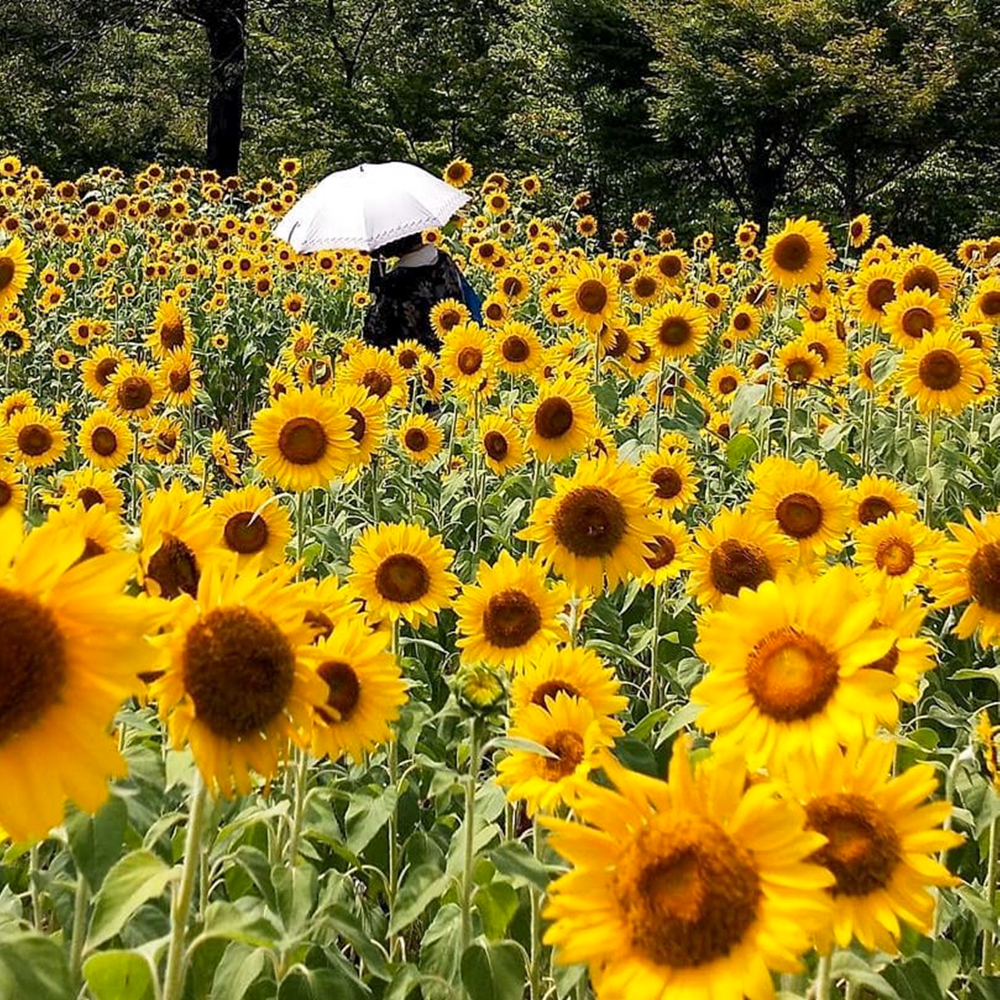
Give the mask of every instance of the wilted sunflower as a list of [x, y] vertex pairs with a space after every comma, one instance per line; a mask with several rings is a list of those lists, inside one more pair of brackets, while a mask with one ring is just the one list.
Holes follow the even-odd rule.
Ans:
[[352, 616], [339, 619], [329, 633], [302, 653], [303, 659], [322, 681], [326, 692], [325, 700], [314, 709], [311, 744], [313, 755], [336, 760], [346, 754], [357, 763], [376, 745], [393, 739], [391, 725], [398, 718], [400, 709], [407, 699], [407, 686], [398, 664], [387, 648], [390, 636], [388, 631], [372, 631], [362, 614], [355, 612]]
[[768, 237], [761, 256], [762, 267], [768, 279], [780, 288], [795, 288], [815, 283], [821, 276], [834, 255], [829, 245], [827, 233], [819, 222], [803, 216], [795, 220], [788, 220], [782, 229]]
[[217, 543], [220, 548], [236, 554], [238, 567], [242, 569], [253, 559], [257, 559], [260, 569], [265, 570], [283, 561], [285, 549], [292, 535], [291, 518], [268, 486], [252, 485], [222, 494], [212, 502], [210, 510], [215, 524]]
[[575, 324], [592, 334], [597, 334], [605, 323], [619, 311], [619, 291], [617, 279], [610, 269], [584, 260], [572, 273], [565, 274], [562, 279], [562, 291], [554, 298], [557, 304]]
[[407, 457], [419, 464], [425, 464], [431, 461], [441, 450], [443, 435], [440, 427], [429, 418], [421, 414], [413, 414], [406, 419], [397, 432], [397, 438]]
[[904, 924], [925, 935], [931, 932], [935, 902], [931, 887], [952, 886], [959, 883], [934, 855], [962, 844], [963, 836], [941, 828], [953, 811], [950, 801], [926, 801], [938, 791], [938, 777], [932, 764], [916, 764], [894, 776], [895, 744], [887, 740], [871, 740], [866, 743], [849, 744], [846, 751], [832, 743], [788, 762], [784, 774], [791, 792], [805, 808], [808, 827], [828, 839], [809, 859], [829, 870], [837, 881], [827, 889], [832, 906], [828, 923], [817, 936], [817, 950], [826, 954], [834, 945], [848, 949], [854, 937], [866, 949], [895, 955]]
[[501, 476], [524, 463], [524, 447], [519, 427], [512, 419], [501, 414], [491, 414], [482, 418], [477, 425], [478, 442], [484, 454], [487, 467], [497, 475]]
[[820, 468], [814, 459], [810, 459], [800, 465], [784, 459], [770, 458], [759, 464], [752, 475], [756, 488], [749, 501], [749, 509], [771, 521], [782, 533], [798, 542], [802, 557], [820, 556], [840, 548], [849, 517], [848, 502], [837, 475]]
[[136, 671], [152, 662], [152, 651], [143, 637], [156, 629], [163, 610], [157, 603], [125, 596], [125, 587], [134, 570], [134, 557], [114, 552], [80, 562], [86, 545], [82, 534], [64, 526], [46, 526], [34, 530], [22, 541], [20, 514], [10, 505], [0, 510], [0, 652], [0, 779], [5, 793], [0, 798], [0, 823], [13, 838], [22, 842], [42, 838], [62, 820], [67, 798], [87, 812], [96, 812], [108, 797], [108, 778], [126, 776], [127, 769], [107, 731], [121, 701], [137, 689]]
[[150, 416], [163, 395], [163, 387], [156, 372], [146, 364], [123, 359], [108, 378], [108, 387], [104, 397], [109, 408], [114, 412], [129, 419], [143, 419]]
[[189, 744], [195, 761], [209, 789], [222, 795], [247, 794], [252, 790], [252, 772], [267, 780], [275, 776], [287, 755], [289, 739], [308, 747], [313, 712], [324, 704], [327, 692], [321, 678], [299, 658], [299, 649], [313, 637], [304, 619], [305, 587], [289, 583], [295, 567], [278, 566], [261, 576], [253, 566], [238, 573], [233, 562], [206, 566], [195, 596], [186, 595], [177, 603], [171, 630], [154, 641], [162, 650], [163, 674], [150, 689], [168, 726], [172, 743], [177, 750]]
[[855, 529], [854, 534], [856, 545], [855, 562], [859, 577], [874, 591], [896, 590], [903, 594], [911, 592], [917, 585], [925, 581], [941, 541], [939, 533], [928, 528], [910, 513], [888, 515], [869, 525]]
[[903, 293], [886, 306], [883, 325], [895, 345], [904, 350], [908, 350], [921, 341], [926, 335], [946, 328], [949, 322], [947, 303], [940, 297], [929, 293], [919, 288]]
[[644, 321], [642, 327], [645, 337], [663, 359], [676, 360], [693, 355], [701, 349], [709, 332], [711, 319], [704, 307], [688, 299], [669, 301], [652, 311]]
[[638, 475], [651, 490], [651, 503], [654, 508], [666, 513], [685, 510], [694, 501], [700, 480], [695, 474], [694, 461], [686, 451], [666, 450], [661, 450], [648, 455], [638, 468]]
[[565, 628], [558, 618], [569, 600], [568, 590], [564, 584], [546, 581], [546, 570], [538, 561], [526, 556], [516, 562], [507, 551], [501, 553], [493, 567], [480, 561], [475, 584], [464, 586], [454, 603], [460, 637], [457, 642], [463, 661], [484, 662], [495, 666], [520, 667], [549, 646], [568, 637]]
[[528, 427], [526, 443], [540, 461], [559, 462], [583, 450], [596, 432], [596, 416], [595, 403], [588, 385], [577, 377], [564, 373], [552, 381], [542, 382], [536, 402], [524, 408], [524, 421]]
[[16, 235], [0, 248], [0, 309], [4, 308], [15, 301], [24, 289], [31, 272], [31, 263], [22, 239]]
[[645, 565], [645, 540], [655, 533], [655, 523], [651, 520], [648, 484], [634, 474], [634, 467], [601, 459], [582, 459], [572, 477], [555, 476], [555, 496], [537, 500], [527, 527], [520, 532], [518, 537], [539, 543], [538, 555], [578, 592], [601, 591], [606, 581], [612, 589], [629, 577], [642, 575]]
[[140, 582], [151, 595], [173, 599], [184, 593], [193, 596], [197, 593], [200, 577], [208, 562], [214, 557], [222, 558], [225, 554], [218, 541], [210, 510], [205, 504], [202, 492], [187, 492], [176, 479], [166, 488], [144, 498], [141, 522]]
[[8, 426], [12, 449], [11, 454], [14, 460], [32, 469], [44, 468], [55, 464], [62, 457], [67, 445], [66, 435], [59, 419], [35, 406], [28, 406], [16, 413], [11, 419]]
[[612, 759], [603, 763], [612, 788], [591, 783], [578, 788], [573, 800], [574, 821], [545, 819], [551, 846], [573, 866], [550, 885], [545, 917], [552, 923], [545, 935], [559, 964], [587, 963], [597, 996], [604, 1000], [632, 1000], [636, 997], [729, 1000], [767, 1000], [773, 996], [772, 971], [795, 971], [830, 909], [824, 893], [833, 876], [807, 859], [824, 844], [821, 835], [805, 830], [805, 811], [770, 782], [748, 782], [741, 759], [728, 757], [692, 767], [683, 737], [673, 749], [667, 782], [628, 771]]
[[899, 379], [906, 395], [915, 400], [918, 410], [924, 414], [940, 411], [957, 415], [973, 400], [975, 393], [975, 375], [989, 366], [981, 351], [971, 346], [967, 340], [947, 329], [942, 329], [924, 337], [904, 355], [899, 368]]
[[365, 602], [367, 614], [374, 620], [388, 620], [393, 622], [402, 617], [413, 625], [434, 620], [438, 611], [448, 606], [459, 581], [448, 569], [454, 553], [445, 548], [438, 536], [431, 536], [425, 527], [418, 524], [395, 523], [370, 526], [364, 530], [354, 545], [351, 556], [351, 574], [348, 583], [354, 593]]
[[775, 525], [760, 515], [745, 511], [724, 509], [719, 512], [710, 524], [697, 526], [689, 559], [691, 573], [688, 582], [688, 592], [704, 607], [717, 607], [724, 596], [737, 596], [744, 587], [754, 591], [765, 581], [774, 580], [779, 573], [790, 571], [797, 561], [798, 549]]
[[248, 442], [251, 449], [258, 457], [261, 474], [266, 478], [274, 480], [281, 488], [300, 492], [327, 485], [348, 467], [357, 448], [351, 433], [351, 420], [330, 396], [315, 386], [301, 390], [290, 390], [269, 406], [255, 413]]
[[918, 508], [916, 501], [893, 479], [868, 474], [864, 476], [848, 493], [853, 524], [861, 526], [873, 524], [890, 514], [915, 514]]
[[527, 815], [532, 816], [537, 812], [552, 813], [562, 804], [572, 802], [575, 792], [591, 771], [600, 768], [612, 739], [602, 728], [589, 703], [560, 692], [542, 706], [531, 704], [514, 714], [508, 733], [509, 739], [528, 740], [546, 751], [514, 750], [497, 765], [496, 784], [505, 789], [509, 802], [524, 802]]
[[755, 766], [803, 749], [866, 739], [880, 723], [892, 728], [898, 717], [894, 676], [870, 666], [888, 653], [896, 638], [890, 630], [876, 626], [879, 600], [866, 597], [851, 569], [836, 565], [815, 580], [804, 574], [764, 582], [754, 591], [743, 589], [737, 598], [725, 597], [718, 610], [710, 611], [700, 623], [696, 652], [710, 666], [707, 675], [691, 692], [692, 701], [704, 706], [696, 724], [715, 735], [720, 746], [739, 746]]
[[183, 308], [176, 300], [163, 298], [158, 305], [151, 332], [146, 341], [147, 346], [155, 359], [161, 360], [174, 351], [181, 350], [189, 351], [193, 345], [190, 320]]

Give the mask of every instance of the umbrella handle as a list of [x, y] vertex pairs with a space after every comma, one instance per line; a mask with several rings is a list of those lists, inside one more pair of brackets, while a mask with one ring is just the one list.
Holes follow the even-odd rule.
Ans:
[[381, 286], [384, 280], [386, 272], [386, 263], [384, 257], [372, 256], [369, 273], [369, 294], [375, 294]]

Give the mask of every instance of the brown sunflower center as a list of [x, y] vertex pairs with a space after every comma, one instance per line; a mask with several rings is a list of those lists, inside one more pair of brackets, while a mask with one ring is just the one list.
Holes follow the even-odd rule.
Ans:
[[0, 291], [4, 290], [12, 283], [15, 273], [15, 268], [13, 260], [9, 257], [0, 257]]
[[401, 351], [398, 357], [398, 361], [401, 367], [407, 370], [414, 368], [419, 361], [419, 355], [413, 350], [408, 348]]
[[53, 446], [53, 437], [48, 428], [40, 424], [27, 424], [20, 429], [17, 436], [17, 447], [22, 454], [31, 457], [39, 457], [45, 454]]
[[528, 595], [518, 590], [510, 589], [492, 595], [483, 611], [482, 622], [483, 633], [490, 644], [496, 647], [507, 649], [523, 646], [540, 630], [542, 622], [541, 613], [536, 602]]
[[484, 449], [489, 457], [497, 462], [501, 462], [506, 458], [509, 451], [509, 445], [506, 436], [497, 430], [490, 430], [484, 435], [483, 442]]
[[765, 551], [757, 545], [733, 539], [725, 539], [714, 548], [709, 559], [711, 582], [720, 593], [735, 596], [745, 587], [755, 591], [763, 582], [774, 579], [775, 572]]
[[147, 379], [140, 376], [129, 376], [118, 385], [116, 393], [117, 400], [122, 409], [129, 411], [136, 411], [141, 410], [148, 406], [153, 396], [153, 387]]
[[552, 527], [558, 542], [573, 555], [583, 558], [598, 558], [610, 555], [624, 538], [627, 527], [626, 511], [616, 496], [604, 487], [596, 486], [582, 486], [572, 490], [560, 502], [553, 518]]
[[13, 490], [11, 485], [7, 481], [0, 480], [0, 509], [4, 508], [10, 503], [13, 498]]
[[428, 446], [429, 442], [429, 438], [427, 434], [423, 429], [416, 427], [412, 427], [406, 430], [404, 437], [404, 442], [407, 449], [414, 452], [423, 452]]
[[777, 267], [784, 271], [791, 272], [797, 272], [803, 269], [809, 262], [812, 256], [812, 252], [809, 242], [806, 237], [798, 233], [789, 233], [777, 241], [773, 250], [773, 260]]
[[512, 276], [505, 278], [502, 284], [502, 290], [505, 295], [512, 298], [519, 296], [524, 290], [524, 285], [520, 279]]
[[223, 533], [227, 547], [232, 551], [242, 554], [249, 554], [258, 552], [264, 549], [268, 541], [269, 533], [265, 519], [251, 511], [240, 511], [229, 518], [224, 527]]
[[264, 615], [244, 607], [215, 608], [190, 628], [184, 642], [182, 665], [184, 687], [195, 706], [196, 717], [218, 737], [230, 740], [249, 738], [259, 733], [278, 717], [285, 707], [294, 683], [295, 654], [291, 643], [274, 622]]
[[0, 633], [4, 637], [0, 647], [0, 748], [10, 739], [31, 728], [60, 697], [67, 676], [67, 662], [64, 636], [52, 612], [34, 597], [25, 593], [0, 587]]
[[850, 230], [850, 234], [853, 239], [860, 239], [864, 231], [864, 227], [862, 223], [856, 221], [851, 223]]
[[189, 370], [185, 369], [174, 370], [169, 373], [168, 379], [171, 390], [175, 393], [180, 394], [187, 392], [191, 385], [191, 376]]
[[105, 499], [99, 490], [92, 487], [82, 487], [76, 494], [77, 499], [84, 507], [87, 511], [96, 505], [104, 503]]
[[657, 535], [644, 543], [650, 554], [643, 557], [647, 566], [654, 571], [670, 565], [676, 557], [676, 546], [672, 539], [663, 535]]
[[173, 350], [183, 345], [185, 338], [185, 330], [183, 320], [179, 317], [174, 317], [163, 322], [160, 328], [160, 339], [162, 346], [168, 350]]
[[825, 344], [819, 341], [814, 341], [807, 345], [808, 349], [817, 355], [824, 364], [828, 362], [830, 357], [829, 351]]
[[547, 440], [557, 439], [565, 435], [572, 427], [574, 423], [574, 412], [571, 403], [562, 397], [558, 396], [553, 396], [546, 399], [539, 404], [534, 417], [534, 425], [536, 433], [541, 437]]
[[885, 497], [874, 495], [863, 498], [858, 507], [858, 520], [863, 525], [874, 523], [896, 511]]
[[655, 496], [660, 499], [667, 500], [672, 499], [679, 495], [683, 488], [683, 479], [675, 469], [668, 467], [655, 469], [650, 478], [655, 487]]
[[304, 620], [314, 631], [313, 643], [317, 643], [320, 639], [328, 637], [332, 632], [334, 627], [334, 623], [330, 617], [323, 612], [318, 610], [308, 610], [304, 615]]
[[855, 794], [841, 793], [816, 797], [806, 805], [807, 827], [828, 837], [828, 843], [812, 855], [811, 860], [829, 869], [837, 879], [831, 891], [833, 895], [864, 896], [886, 887], [902, 857], [900, 840], [888, 816], [869, 799]]
[[725, 375], [718, 381], [718, 388], [721, 395], [728, 395], [734, 392], [738, 386], [738, 381], [733, 375]]
[[970, 561], [967, 573], [970, 592], [974, 600], [989, 611], [1000, 613], [1000, 543], [989, 542], [979, 548]]
[[546, 740], [545, 747], [553, 756], [540, 758], [541, 767], [545, 778], [550, 781], [558, 781], [570, 775], [584, 759], [585, 745], [580, 733], [570, 730], [559, 730]]
[[902, 286], [905, 291], [910, 291], [916, 288], [920, 288], [932, 294], [936, 294], [940, 288], [940, 279], [937, 273], [930, 267], [926, 265], [916, 265], [907, 271], [902, 280]]
[[555, 699], [560, 692], [570, 697], [578, 698], [582, 697], [581, 692], [574, 686], [568, 682], [556, 679], [551, 679], [540, 684], [532, 692], [531, 703], [545, 708], [547, 699]]
[[118, 446], [118, 440], [116, 435], [110, 428], [104, 427], [98, 427], [92, 432], [90, 441], [92, 450], [99, 456], [106, 457], [113, 455], [116, 451]]
[[814, 496], [801, 492], [793, 492], [782, 498], [775, 511], [775, 518], [784, 533], [798, 539], [808, 538], [819, 530], [823, 522], [823, 513], [821, 505]]
[[791, 383], [800, 384], [808, 382], [812, 376], [814, 371], [814, 367], [811, 361], [807, 358], [796, 358], [787, 364], [786, 369], [786, 376]]
[[736, 312], [732, 319], [732, 326], [736, 331], [743, 332], [751, 328], [753, 321], [751, 315], [745, 312]]
[[499, 302], [493, 302], [488, 305], [485, 310], [485, 313], [488, 319], [494, 322], [499, 322], [504, 316], [504, 308]]
[[519, 335], [514, 334], [505, 338], [501, 348], [501, 353], [505, 360], [511, 363], [520, 363], [526, 361], [530, 355], [530, 348], [526, 340]]
[[192, 596], [196, 596], [200, 574], [200, 568], [193, 552], [184, 542], [174, 536], [168, 534], [163, 537], [161, 545], [150, 559], [145, 573], [159, 585], [161, 596], [167, 599], [177, 598], [182, 592]]
[[876, 278], [868, 284], [865, 294], [867, 302], [871, 308], [882, 313], [886, 305], [896, 297], [895, 286], [892, 280], [888, 278]]
[[680, 346], [688, 342], [692, 335], [692, 328], [688, 321], [681, 317], [669, 317], [659, 327], [657, 336], [661, 344], [668, 346]]
[[905, 310], [901, 319], [901, 324], [904, 332], [910, 337], [916, 339], [921, 339], [926, 332], [934, 329], [934, 317], [926, 308], [915, 306]]
[[681, 271], [683, 267], [682, 259], [677, 254], [665, 254], [658, 261], [658, 268], [665, 277], [672, 278], [676, 277]]
[[319, 461], [326, 453], [328, 442], [326, 433], [319, 421], [312, 417], [300, 416], [288, 420], [283, 426], [279, 435], [278, 446], [283, 458], [294, 465], [309, 465]]
[[608, 291], [604, 283], [597, 279], [590, 278], [583, 281], [577, 289], [575, 295], [576, 304], [582, 312], [594, 315], [601, 313], [608, 301]]
[[348, 663], [341, 661], [326, 661], [319, 666], [317, 671], [327, 685], [328, 693], [325, 706], [317, 708], [317, 714], [328, 724], [348, 721], [358, 706], [361, 695], [361, 685], [357, 673]]
[[381, 399], [385, 397], [391, 390], [393, 386], [391, 375], [379, 369], [368, 369], [361, 378], [361, 384], [368, 389], [369, 394]]
[[921, 359], [918, 370], [920, 381], [928, 388], [934, 391], [946, 391], [955, 387], [961, 381], [962, 371], [962, 364], [952, 351], [945, 349], [936, 349], [929, 352]]
[[756, 919], [763, 892], [752, 855], [714, 822], [694, 815], [662, 815], [640, 832], [626, 848], [613, 876], [613, 890], [634, 948], [652, 962], [678, 969], [698, 967], [725, 957], [742, 942]]
[[876, 548], [875, 559], [876, 565], [890, 576], [896, 576], [904, 574], [913, 566], [915, 559], [915, 553], [912, 545], [904, 539], [891, 537], [882, 540]]
[[990, 317], [995, 317], [1000, 316], [1000, 291], [991, 290], [984, 293], [980, 296], [978, 301], [979, 309], [983, 315]]
[[463, 375], [470, 376], [476, 374], [479, 370], [483, 361], [483, 353], [481, 349], [471, 345], [462, 348], [458, 353], [456, 360], [456, 365], [458, 369]]
[[900, 661], [900, 654], [898, 646], [898, 642], [894, 641], [888, 652], [878, 659], [865, 665], [863, 669], [874, 670], [886, 673], [894, 673]]
[[817, 640], [790, 627], [784, 627], [768, 634], [758, 642], [748, 657], [746, 668], [747, 687], [761, 713], [781, 722], [790, 722], [809, 718], [823, 709], [836, 690], [839, 676], [839, 665], [835, 657]]
[[376, 572], [375, 583], [376, 590], [386, 600], [399, 603], [411, 603], [419, 600], [427, 594], [430, 589], [430, 575], [424, 563], [416, 556], [406, 553], [396, 553], [385, 558], [380, 564]]

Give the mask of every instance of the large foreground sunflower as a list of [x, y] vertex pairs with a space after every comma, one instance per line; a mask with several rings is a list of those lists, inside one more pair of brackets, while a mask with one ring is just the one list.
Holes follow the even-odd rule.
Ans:
[[67, 439], [60, 422], [57, 418], [35, 406], [28, 406], [14, 415], [10, 420], [9, 429], [13, 444], [12, 456], [15, 460], [31, 469], [38, 469], [53, 465], [61, 458], [66, 449]]
[[801, 955], [811, 948], [811, 932], [821, 926], [830, 908], [824, 891], [833, 876], [807, 859], [824, 844], [821, 835], [805, 829], [805, 810], [768, 783], [749, 783], [740, 759], [712, 760], [693, 770], [683, 741], [674, 749], [667, 782], [632, 773], [610, 760], [604, 764], [613, 789], [590, 784], [578, 791], [572, 806], [578, 822], [550, 818], [543, 821], [551, 830], [550, 843], [573, 867], [551, 884], [545, 916], [553, 922], [545, 937], [560, 964], [587, 962], [598, 1000], [633, 1000], [637, 997], [677, 1000], [770, 1000], [774, 994], [772, 973], [797, 971]]
[[324, 704], [327, 692], [320, 676], [298, 658], [298, 647], [309, 643], [313, 633], [304, 619], [306, 588], [288, 583], [295, 569], [281, 565], [260, 576], [254, 566], [238, 572], [233, 563], [214, 563], [205, 569], [195, 597], [186, 594], [175, 606], [172, 630], [154, 641], [164, 650], [161, 665], [164, 672], [150, 690], [168, 724], [172, 744], [178, 749], [188, 745], [208, 788], [225, 796], [250, 793], [253, 772], [266, 779], [276, 776], [290, 739], [307, 747], [314, 710]]
[[555, 495], [537, 501], [528, 525], [518, 536], [539, 543], [538, 554], [577, 591], [600, 591], [606, 582], [612, 589], [630, 576], [642, 575], [645, 567], [645, 540], [656, 533], [650, 513], [648, 484], [635, 475], [632, 466], [618, 465], [608, 458], [582, 459], [572, 477], [555, 476]]
[[968, 340], [948, 330], [942, 330], [925, 336], [905, 354], [900, 364], [899, 379], [906, 395], [915, 400], [918, 410], [924, 414], [939, 411], [958, 415], [975, 397], [975, 375], [989, 367], [981, 351], [971, 345]]
[[249, 444], [259, 458], [262, 476], [273, 480], [282, 488], [297, 491], [326, 486], [347, 468], [357, 448], [352, 433], [352, 424], [348, 416], [331, 397], [317, 387], [300, 390], [289, 390], [270, 406], [254, 415]]
[[893, 777], [894, 743], [874, 739], [844, 751], [834, 743], [823, 747], [817, 755], [805, 754], [788, 761], [784, 772], [792, 792], [806, 809], [807, 827], [828, 839], [809, 859], [827, 868], [837, 880], [827, 891], [832, 905], [828, 924], [816, 937], [819, 950], [827, 953], [833, 944], [846, 949], [854, 937], [867, 949], [895, 954], [904, 924], [925, 935], [931, 932], [935, 900], [930, 888], [959, 883], [934, 856], [963, 842], [963, 836], [940, 828], [953, 809], [948, 801], [926, 802], [938, 790], [938, 779], [932, 764], [917, 764]]
[[595, 405], [588, 386], [575, 376], [563, 374], [552, 382], [542, 383], [536, 402], [525, 409], [524, 417], [528, 430], [526, 443], [539, 459], [557, 462], [583, 450], [597, 431]]
[[620, 296], [617, 279], [610, 269], [590, 262], [582, 262], [572, 273], [564, 276], [561, 281], [562, 289], [554, 301], [566, 313], [573, 323], [593, 334], [597, 334], [605, 324], [618, 312]]
[[70, 799], [87, 812], [97, 811], [108, 795], [108, 778], [124, 776], [128, 771], [107, 732], [120, 702], [137, 688], [136, 672], [152, 661], [153, 652], [143, 637], [154, 630], [162, 613], [159, 603], [125, 596], [124, 589], [134, 569], [134, 557], [114, 552], [80, 561], [86, 547], [83, 534], [62, 526], [47, 526], [34, 530], [22, 541], [20, 513], [10, 507], [0, 510], [0, 724], [0, 824], [18, 841], [40, 838], [62, 820], [64, 801]]
[[727, 598], [701, 621], [696, 652], [710, 666], [707, 676], [691, 691], [692, 702], [705, 706], [698, 718], [698, 726], [717, 735], [720, 746], [738, 745], [754, 765], [795, 752], [801, 747], [817, 747], [866, 739], [880, 723], [893, 726], [898, 716], [894, 676], [870, 666], [889, 652], [896, 637], [890, 630], [876, 626], [880, 601], [868, 596], [850, 569], [837, 565], [815, 580], [803, 574], [762, 583], [756, 591], [742, 590], [738, 598]]
[[829, 245], [827, 234], [820, 223], [803, 216], [795, 220], [789, 220], [780, 231], [768, 237], [761, 256], [763, 270], [769, 280], [781, 288], [794, 288], [815, 283], [821, 276], [834, 255]]

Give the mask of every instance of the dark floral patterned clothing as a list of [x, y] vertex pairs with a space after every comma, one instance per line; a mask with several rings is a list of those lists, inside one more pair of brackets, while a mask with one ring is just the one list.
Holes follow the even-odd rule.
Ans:
[[439, 252], [436, 260], [430, 265], [411, 267], [398, 266], [387, 273], [373, 288], [374, 300], [366, 315], [364, 326], [364, 339], [374, 346], [390, 349], [402, 340], [415, 339], [431, 350], [439, 350], [440, 342], [430, 322], [430, 313], [435, 304], [446, 298], [463, 299], [462, 287], [456, 265], [446, 254]]

